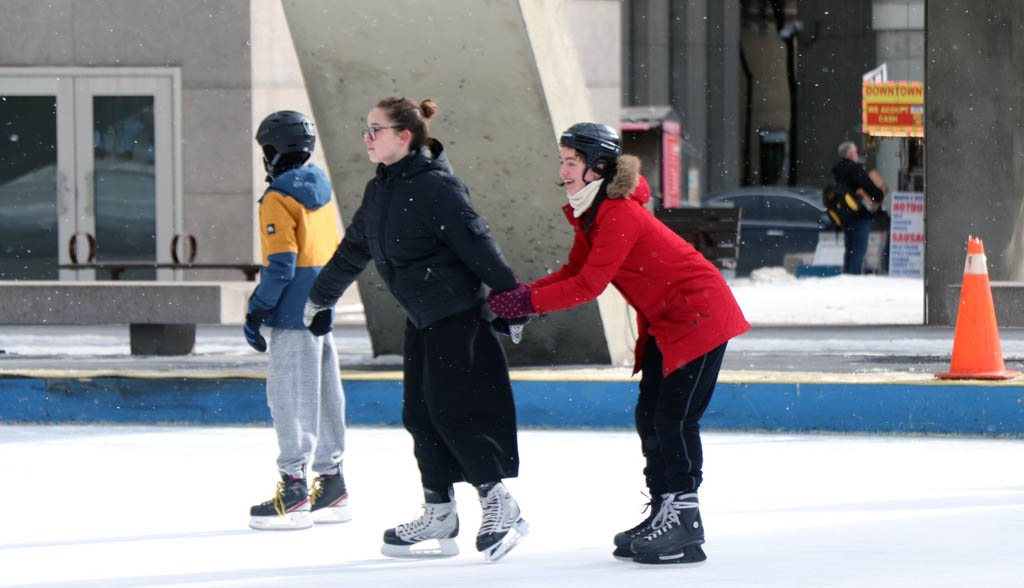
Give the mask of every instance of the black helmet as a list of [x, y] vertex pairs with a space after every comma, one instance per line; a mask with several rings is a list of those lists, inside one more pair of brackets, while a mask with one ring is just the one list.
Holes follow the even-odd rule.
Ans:
[[602, 176], [615, 165], [617, 159], [621, 153], [621, 141], [616, 131], [607, 125], [596, 123], [578, 123], [573, 125], [562, 134], [560, 141], [561, 146], [573, 148], [584, 154], [586, 166]]
[[313, 122], [306, 116], [296, 111], [278, 111], [267, 116], [261, 123], [257, 131], [255, 139], [262, 148], [264, 165], [268, 175], [272, 178], [286, 170], [302, 165], [311, 155], [315, 146], [316, 136]]

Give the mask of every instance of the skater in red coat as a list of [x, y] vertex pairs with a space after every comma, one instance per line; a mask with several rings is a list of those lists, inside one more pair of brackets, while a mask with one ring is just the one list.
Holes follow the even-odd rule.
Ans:
[[702, 480], [702, 455], [699, 422], [712, 396], [728, 340], [750, 329], [721, 273], [690, 245], [660, 222], [643, 206], [650, 198], [649, 186], [641, 174], [638, 158], [621, 154], [621, 142], [613, 129], [602, 124], [580, 123], [569, 128], [560, 138], [560, 172], [570, 203], [562, 208], [575, 234], [568, 261], [558, 272], [512, 290], [490, 294], [490, 308], [502, 318], [514, 318], [564, 310], [593, 300], [611, 283], [637, 312], [638, 330], [633, 373], [642, 372], [635, 414], [636, 426], [646, 464], [644, 475], [652, 499], [649, 517], [634, 527], [615, 535], [615, 557], [643, 563], [691, 563], [707, 559], [702, 549], [704, 534], [696, 494]]

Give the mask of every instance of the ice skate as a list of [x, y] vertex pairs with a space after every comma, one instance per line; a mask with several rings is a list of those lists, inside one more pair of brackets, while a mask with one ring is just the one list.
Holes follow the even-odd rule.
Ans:
[[310, 517], [310, 500], [308, 495], [306, 482], [304, 478], [294, 478], [282, 473], [282, 481], [278, 482], [275, 496], [271, 499], [258, 505], [251, 507], [249, 527], [259, 530], [289, 530], [310, 528], [314, 524]]
[[459, 550], [454, 538], [458, 535], [459, 526], [455, 500], [450, 498], [448, 502], [437, 503], [429, 502], [423, 504], [423, 512], [420, 517], [408, 523], [402, 524], [385, 531], [381, 553], [386, 556], [400, 558], [416, 558], [449, 557], [457, 555]]
[[704, 543], [704, 532], [696, 493], [679, 493], [662, 494], [662, 505], [652, 520], [650, 533], [632, 541], [630, 547], [634, 554], [633, 562], [646, 564], [695, 564], [707, 559], [700, 545]]
[[342, 474], [340, 473], [332, 475], [321, 475], [314, 479], [312, 490], [310, 494], [310, 516], [314, 523], [340, 523], [350, 521], [352, 517], [348, 508], [348, 495]]
[[486, 490], [486, 494], [480, 498], [483, 511], [482, 523], [476, 539], [477, 550], [483, 553], [486, 560], [492, 562], [499, 560], [520, 542], [527, 533], [529, 526], [521, 516], [519, 506], [502, 483], [498, 482]]
[[633, 561], [634, 554], [630, 546], [633, 540], [644, 536], [652, 532], [651, 523], [660, 509], [662, 501], [661, 496], [655, 496], [645, 505], [644, 510], [648, 512], [647, 517], [637, 525], [625, 531], [617, 533], [614, 538], [615, 549], [612, 555], [616, 558], [625, 561]]

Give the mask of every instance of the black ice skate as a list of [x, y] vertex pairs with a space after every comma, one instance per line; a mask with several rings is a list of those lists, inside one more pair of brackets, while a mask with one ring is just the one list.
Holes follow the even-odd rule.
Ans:
[[450, 557], [458, 554], [459, 550], [454, 538], [458, 535], [459, 527], [455, 501], [451, 498], [448, 502], [423, 504], [423, 512], [420, 517], [408, 523], [402, 524], [385, 531], [381, 553], [389, 557], [406, 558]]
[[660, 509], [662, 502], [661, 496], [655, 496], [645, 505], [644, 510], [648, 512], [648, 516], [638, 524], [630, 529], [617, 533], [614, 537], [614, 543], [616, 548], [612, 554], [616, 558], [625, 561], [632, 561], [635, 554], [630, 547], [633, 540], [644, 536], [652, 532], [651, 522], [655, 517]]
[[520, 515], [520, 508], [502, 483], [498, 482], [492, 486], [482, 486], [478, 489], [487, 492], [480, 499], [483, 512], [481, 526], [476, 539], [477, 550], [483, 553], [487, 561], [497, 561], [517, 545], [528, 532], [529, 526]]
[[313, 524], [310, 515], [310, 503], [305, 478], [294, 478], [282, 473], [282, 481], [278, 483], [275, 495], [272, 499], [255, 506], [251, 507], [249, 527], [260, 530], [288, 530], [310, 528]]
[[706, 556], [700, 545], [704, 543], [704, 532], [696, 493], [680, 493], [663, 494], [661, 507], [651, 522], [652, 531], [648, 534], [633, 540], [630, 547], [634, 554], [633, 562], [646, 564], [693, 564], [706, 560]]
[[348, 508], [348, 495], [342, 474], [340, 473], [332, 475], [323, 474], [314, 479], [313, 486], [309, 497], [311, 506], [310, 516], [314, 523], [340, 523], [350, 521], [352, 517]]

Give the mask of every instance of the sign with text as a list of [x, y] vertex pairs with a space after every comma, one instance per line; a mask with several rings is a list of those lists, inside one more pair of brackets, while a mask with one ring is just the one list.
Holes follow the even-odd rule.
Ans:
[[681, 204], [681, 167], [682, 153], [680, 137], [677, 124], [672, 129], [667, 122], [663, 125], [662, 140], [662, 205], [666, 208], [679, 208]]
[[919, 82], [891, 82], [863, 82], [862, 87], [862, 131], [866, 134], [877, 136], [891, 136], [900, 137], [904, 136], [923, 137], [924, 133], [923, 119], [924, 115], [924, 89]]
[[890, 237], [889, 276], [897, 277], [910, 277], [923, 278], [924, 246], [924, 194], [920, 192], [894, 192], [892, 198]]

